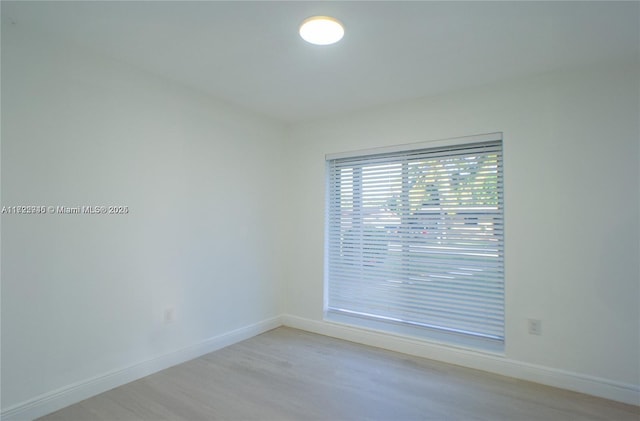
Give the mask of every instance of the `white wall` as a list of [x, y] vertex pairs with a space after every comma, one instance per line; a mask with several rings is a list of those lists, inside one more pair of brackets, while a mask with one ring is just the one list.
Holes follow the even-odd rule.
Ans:
[[[504, 134], [506, 249], [506, 359], [512, 362], [511, 374], [518, 376], [518, 365], [548, 368], [614, 384], [636, 395], [640, 384], [639, 257], [639, 183], [638, 174], [640, 66], [621, 63], [570, 72], [566, 71], [378, 108], [345, 116], [295, 125], [290, 132], [288, 178], [291, 201], [286, 309], [298, 326], [316, 326], [319, 331], [332, 332], [331, 328], [319, 327], [323, 316], [323, 294], [324, 154], [337, 152], [500, 131]], [[542, 319], [542, 337], [527, 334], [526, 318]]]
[[[2, 410], [6, 410], [52, 392], [160, 355], [164, 355], [281, 314], [280, 189], [283, 174], [277, 162], [280, 157], [285, 126], [225, 104], [111, 60], [53, 42], [12, 25], [2, 25], [2, 205], [128, 205], [131, 212], [125, 216], [53, 215], [38, 216], [2, 215]], [[176, 322], [167, 326], [163, 324], [164, 310], [175, 306]]]

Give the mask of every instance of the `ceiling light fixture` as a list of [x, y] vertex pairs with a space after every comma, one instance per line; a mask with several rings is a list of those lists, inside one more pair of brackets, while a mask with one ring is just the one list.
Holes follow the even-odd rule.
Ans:
[[342, 39], [344, 32], [344, 28], [341, 22], [334, 18], [326, 16], [314, 16], [304, 20], [301, 25], [299, 31], [301, 37], [308, 42], [317, 45], [327, 45], [335, 43]]

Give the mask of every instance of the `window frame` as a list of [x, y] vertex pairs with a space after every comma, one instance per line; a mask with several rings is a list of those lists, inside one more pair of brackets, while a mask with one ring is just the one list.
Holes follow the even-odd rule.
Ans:
[[413, 327], [410, 322], [381, 317], [375, 318], [364, 317], [360, 314], [351, 314], [333, 311], [329, 308], [330, 265], [330, 204], [331, 200], [330, 167], [332, 161], [353, 158], [366, 158], [378, 155], [403, 154], [419, 151], [437, 150], [443, 148], [462, 148], [479, 144], [492, 142], [499, 143], [499, 176], [504, 177], [504, 145], [502, 132], [495, 132], [486, 134], [407, 144], [330, 154], [326, 154], [325, 224], [324, 259], [324, 287], [323, 314], [326, 321], [375, 330], [397, 335], [416, 337], [445, 344], [477, 349], [500, 354], [504, 352], [505, 332], [505, 309], [506, 305], [504, 267], [504, 181], [500, 180], [498, 193], [501, 201], [499, 206], [503, 232], [499, 239], [502, 247], [500, 260], [502, 275], [502, 334], [500, 338], [492, 338], [466, 334], [462, 332], [439, 327], [434, 328], [422, 325]]

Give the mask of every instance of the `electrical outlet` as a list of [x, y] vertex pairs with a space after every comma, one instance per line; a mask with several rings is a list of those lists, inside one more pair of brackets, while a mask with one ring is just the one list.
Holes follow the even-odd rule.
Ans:
[[175, 320], [175, 309], [174, 307], [170, 307], [165, 309], [164, 314], [164, 323], [167, 324], [173, 323]]
[[541, 320], [535, 319], [528, 319], [528, 333], [532, 335], [541, 335], [542, 333]]

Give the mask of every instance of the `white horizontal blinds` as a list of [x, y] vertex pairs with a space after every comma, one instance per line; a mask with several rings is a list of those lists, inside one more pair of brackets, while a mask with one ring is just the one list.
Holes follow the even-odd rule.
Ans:
[[328, 229], [327, 272], [328, 282], [327, 311], [353, 315], [478, 336], [500, 341], [504, 338], [503, 224], [502, 142], [494, 141], [454, 146], [333, 159], [328, 161]]

